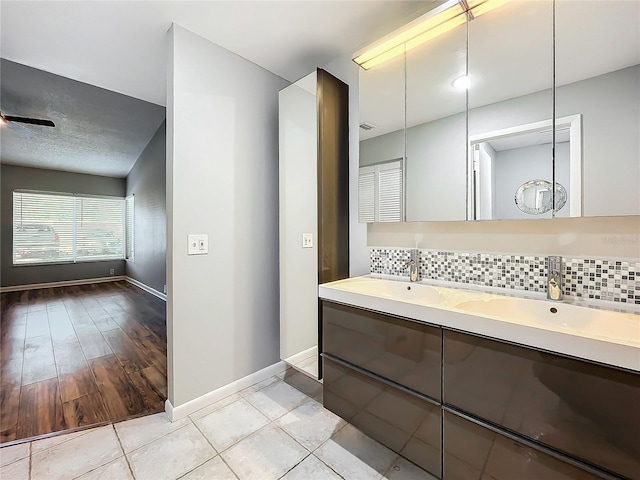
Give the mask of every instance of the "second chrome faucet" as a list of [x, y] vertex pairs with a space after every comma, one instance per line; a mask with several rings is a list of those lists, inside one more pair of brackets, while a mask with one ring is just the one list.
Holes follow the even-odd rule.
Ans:
[[409, 273], [409, 278], [411, 282], [415, 282], [420, 280], [419, 261], [419, 249], [410, 249], [410, 259], [405, 265], [405, 269], [408, 269]]
[[547, 299], [556, 301], [560, 301], [563, 299], [562, 280], [562, 256], [549, 256], [548, 267], [547, 280], [546, 284], [547, 288]]

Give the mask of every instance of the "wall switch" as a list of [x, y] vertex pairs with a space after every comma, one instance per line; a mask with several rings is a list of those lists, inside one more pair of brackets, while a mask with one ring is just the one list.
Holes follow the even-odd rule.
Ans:
[[199, 255], [208, 254], [208, 234], [188, 234], [188, 255]]
[[313, 246], [313, 234], [311, 233], [303, 233], [302, 236], [302, 248], [312, 248]]

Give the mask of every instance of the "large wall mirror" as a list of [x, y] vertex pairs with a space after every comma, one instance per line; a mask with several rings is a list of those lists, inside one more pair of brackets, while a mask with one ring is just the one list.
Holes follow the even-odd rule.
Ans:
[[[640, 1], [496, 1], [500, 6], [474, 18], [464, 13], [452, 28], [448, 28], [418, 46], [411, 46], [389, 61], [360, 72], [360, 221], [441, 221], [542, 218], [640, 214]], [[451, 0], [431, 12], [434, 16], [459, 2]], [[466, 5], [483, 5], [481, 0]]]

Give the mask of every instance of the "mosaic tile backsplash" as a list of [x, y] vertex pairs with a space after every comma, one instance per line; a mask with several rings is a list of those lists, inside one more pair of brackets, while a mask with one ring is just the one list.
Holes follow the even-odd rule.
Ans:
[[[420, 250], [420, 275], [421, 279], [442, 281], [536, 292], [546, 292], [546, 284], [548, 259], [544, 256], [457, 252], [427, 250]], [[563, 257], [563, 289], [565, 295], [593, 299], [627, 303], [640, 304], [640, 262]], [[408, 271], [406, 266], [410, 259], [410, 249], [373, 247], [370, 251], [370, 271], [374, 274], [382, 274], [408, 277]]]

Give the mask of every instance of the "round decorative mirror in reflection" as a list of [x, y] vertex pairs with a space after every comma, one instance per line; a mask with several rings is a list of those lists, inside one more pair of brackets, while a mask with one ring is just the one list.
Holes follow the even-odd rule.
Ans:
[[[545, 180], [530, 180], [521, 185], [516, 191], [515, 196], [515, 202], [517, 206], [522, 212], [532, 215], [539, 215], [548, 212], [552, 209], [552, 183]], [[556, 212], [563, 208], [567, 201], [567, 193], [565, 187], [558, 183], [556, 183], [555, 195], [556, 199]]]

